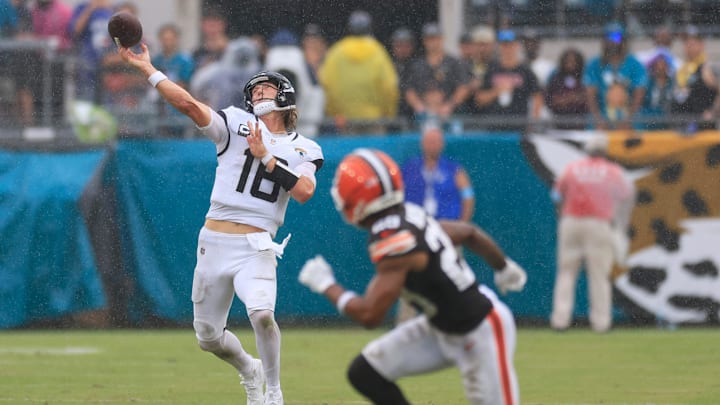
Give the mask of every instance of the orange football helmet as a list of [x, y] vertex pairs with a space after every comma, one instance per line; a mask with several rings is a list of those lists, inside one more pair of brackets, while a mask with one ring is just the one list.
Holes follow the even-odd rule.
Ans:
[[356, 225], [368, 216], [390, 207], [404, 202], [404, 187], [400, 168], [395, 161], [382, 151], [362, 148], [354, 151], [342, 160], [336, 171], [331, 192], [336, 208], [348, 223]]

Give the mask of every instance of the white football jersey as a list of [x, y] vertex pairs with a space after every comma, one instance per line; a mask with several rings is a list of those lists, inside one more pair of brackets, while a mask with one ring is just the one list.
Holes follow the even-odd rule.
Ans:
[[278, 229], [283, 223], [290, 196], [288, 192], [272, 179], [262, 163], [251, 154], [246, 138], [250, 131], [247, 125], [248, 121], [260, 123], [264, 143], [269, 153], [293, 169], [306, 162], [313, 162], [317, 170], [321, 166], [323, 159], [322, 150], [317, 143], [293, 131], [287, 135], [273, 135], [256, 116], [236, 107], [231, 106], [219, 112], [212, 111], [212, 121], [208, 126], [199, 129], [207, 136], [214, 141], [217, 147], [218, 164], [211, 196], [211, 206], [205, 218], [241, 223], [258, 227], [267, 231], [274, 237]]

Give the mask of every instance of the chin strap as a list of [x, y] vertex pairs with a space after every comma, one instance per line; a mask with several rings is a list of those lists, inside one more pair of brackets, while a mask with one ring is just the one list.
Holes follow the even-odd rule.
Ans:
[[253, 106], [253, 113], [257, 116], [262, 116], [276, 110], [276, 106], [275, 101], [271, 100], [265, 100], [267, 101], [262, 101], [257, 104]]

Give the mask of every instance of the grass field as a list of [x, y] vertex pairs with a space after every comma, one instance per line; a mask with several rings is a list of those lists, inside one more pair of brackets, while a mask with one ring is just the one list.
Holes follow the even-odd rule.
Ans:
[[[232, 368], [197, 348], [192, 329], [188, 330], [150, 331], [0, 331], [0, 404], [213, 404], [244, 404], [244, 393]], [[519, 329], [516, 359], [523, 404], [720, 404], [720, 329], [681, 329], [674, 331], [647, 329], [619, 329], [603, 335], [581, 330], [558, 333], [543, 329]], [[287, 329], [283, 330], [282, 381], [287, 405], [311, 404], [318, 405], [366, 404], [345, 381], [345, 367], [366, 342], [383, 332], [358, 329]], [[400, 384], [414, 404], [441, 405], [465, 404], [457, 370], [403, 379]], [[248, 350], [254, 354], [254, 340], [249, 329], [235, 331]]]

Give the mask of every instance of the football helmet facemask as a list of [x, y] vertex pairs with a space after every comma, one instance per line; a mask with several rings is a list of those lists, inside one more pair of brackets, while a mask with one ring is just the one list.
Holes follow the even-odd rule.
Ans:
[[354, 151], [343, 159], [337, 169], [334, 178], [331, 193], [337, 210], [348, 223], [356, 225], [369, 216], [388, 208], [404, 202], [404, 187], [400, 169], [396, 162], [386, 154], [378, 150], [361, 148]]
[[296, 108], [296, 99], [295, 90], [292, 84], [286, 77], [279, 73], [268, 71], [264, 71], [255, 75], [249, 79], [244, 88], [245, 105], [248, 112], [253, 113], [252, 91], [255, 86], [261, 83], [269, 82], [276, 86], [278, 90], [274, 99], [275, 105], [273, 111], [282, 111]]

